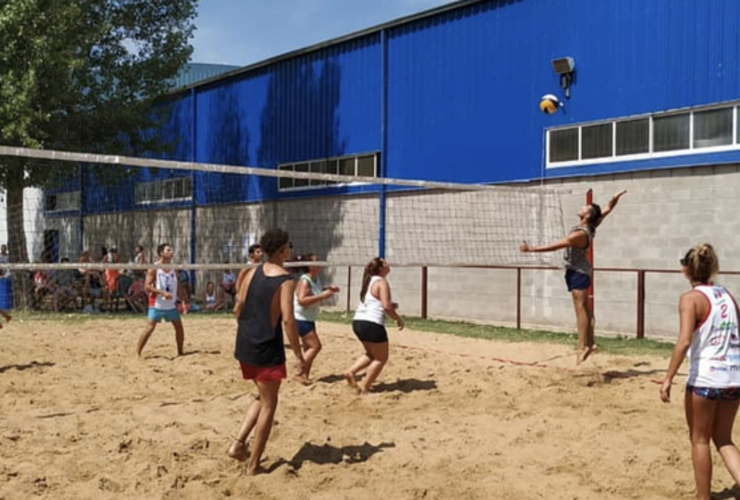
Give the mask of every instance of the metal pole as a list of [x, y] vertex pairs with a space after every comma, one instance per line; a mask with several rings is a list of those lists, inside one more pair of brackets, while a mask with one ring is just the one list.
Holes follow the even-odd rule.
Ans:
[[[589, 307], [591, 311], [593, 318], [594, 312], [594, 271], [593, 273], [594, 265], [594, 255], [593, 251], [594, 245], [594, 240], [592, 239], [587, 252], [587, 257], [592, 269], [590, 279], [590, 285], [588, 289], [588, 299]], [[586, 204], [590, 206], [593, 202], [593, 193], [592, 189], [589, 189], [586, 194]]]
[[521, 330], [521, 284], [522, 268], [517, 266], [516, 271], [516, 328]]
[[[191, 214], [190, 229], [191, 233], [190, 244], [190, 260], [191, 264], [196, 264], [197, 240], [196, 236], [197, 232], [197, 195], [196, 172], [192, 170], [190, 174], [191, 182]], [[197, 162], [197, 95], [194, 87], [192, 87], [190, 92], [192, 104], [192, 133], [191, 156], [191, 161]], [[195, 279], [196, 275], [195, 270], [190, 270], [190, 281], [193, 293], [195, 293], [196, 285]]]
[[349, 313], [351, 312], [351, 284], [352, 266], [348, 266], [347, 275], [347, 291], [346, 295], [347, 299], [346, 306], [346, 312]]
[[[387, 177], [388, 126], [388, 49], [387, 34], [386, 30], [381, 30], [380, 34], [381, 48], [381, 142], [380, 162], [378, 166], [379, 170], [379, 177], [383, 178]], [[379, 248], [378, 254], [381, 258], [385, 258], [386, 250], [386, 185], [381, 183], [380, 188], [379, 203]]]
[[427, 266], [422, 266], [421, 271], [421, 319], [427, 319], [428, 295], [428, 270]]
[[645, 321], [645, 271], [640, 269], [637, 273], [638, 280], [637, 283], [637, 339], [644, 339]]

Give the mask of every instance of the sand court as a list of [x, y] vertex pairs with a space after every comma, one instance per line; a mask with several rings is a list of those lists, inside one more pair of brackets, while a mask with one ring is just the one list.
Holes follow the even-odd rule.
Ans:
[[[391, 357], [371, 395], [361, 398], [351, 392], [340, 374], [362, 350], [349, 325], [318, 323], [318, 331], [324, 345], [313, 370], [314, 384], [308, 387], [287, 380], [282, 387], [276, 422], [262, 462], [269, 474], [244, 477], [243, 466], [225, 453], [255, 392], [253, 384], [244, 381], [232, 355], [235, 329], [230, 317], [185, 317], [187, 355], [177, 358], [171, 325], [159, 325], [140, 359], [135, 356], [136, 339], [144, 325], [143, 319], [94, 318], [69, 321], [14, 321], [0, 332], [0, 498], [323, 499], [442, 499], [692, 499], [693, 483], [689, 443], [683, 418], [681, 386], [675, 387], [671, 405], [660, 404], [657, 383], [667, 364], [666, 358], [597, 355], [576, 370], [571, 347], [541, 343], [505, 343], [390, 328]], [[735, 498], [732, 480], [715, 455], [714, 489], [719, 498]]]

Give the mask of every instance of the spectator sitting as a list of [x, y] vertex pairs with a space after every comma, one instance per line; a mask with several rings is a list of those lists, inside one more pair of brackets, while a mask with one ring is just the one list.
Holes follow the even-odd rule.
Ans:
[[34, 294], [36, 306], [40, 307], [44, 297], [48, 294], [52, 292], [52, 287], [50, 278], [48, 273], [44, 270], [37, 270], [34, 275]]
[[213, 281], [209, 281], [207, 284], [203, 294], [203, 310], [209, 312], [221, 311], [226, 306], [223, 295], [220, 291], [216, 289]]
[[139, 313], [143, 313], [147, 312], [148, 304], [148, 296], [144, 288], [144, 279], [140, 279], [132, 282], [128, 288], [124, 296], [125, 300], [133, 311]]
[[236, 294], [236, 278], [235, 274], [228, 269], [226, 269], [223, 274], [222, 279], [220, 286], [224, 291], [227, 294], [233, 298]]
[[[74, 270], [70, 269], [63, 269], [56, 272], [54, 276], [53, 287], [53, 308], [55, 312], [58, 312], [69, 304], [74, 302], [79, 295], [77, 286], [78, 280]], [[61, 259], [61, 263], [70, 263], [69, 258], [65, 257]]]
[[[10, 257], [8, 251], [7, 245], [3, 244], [0, 247], [0, 265], [4, 264], [8, 264], [10, 261]], [[5, 269], [0, 268], [0, 278], [10, 278], [10, 272]]]

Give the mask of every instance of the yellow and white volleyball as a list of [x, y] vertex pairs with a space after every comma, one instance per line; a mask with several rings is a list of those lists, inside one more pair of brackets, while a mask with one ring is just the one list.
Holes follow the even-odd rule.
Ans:
[[545, 94], [547, 95], [542, 96], [539, 106], [542, 112], [546, 114], [551, 114], [556, 113], [560, 106], [560, 102], [558, 98], [554, 95], [550, 94]]

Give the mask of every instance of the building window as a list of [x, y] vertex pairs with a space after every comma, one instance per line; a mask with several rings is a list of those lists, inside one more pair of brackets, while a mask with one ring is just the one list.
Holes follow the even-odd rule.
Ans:
[[[336, 158], [327, 158], [295, 163], [283, 164], [278, 166], [279, 171], [305, 172], [313, 174], [327, 174], [378, 178], [378, 153], [372, 153]], [[337, 184], [337, 182], [318, 178], [305, 179], [286, 177], [280, 177], [278, 182], [279, 190], [287, 190], [299, 188], [320, 187]]]
[[151, 204], [184, 201], [189, 201], [192, 197], [192, 185], [190, 176], [171, 179], [164, 179], [137, 183], [135, 187], [135, 200], [136, 204]]
[[684, 114], [653, 117], [653, 151], [657, 152], [666, 151], [673, 151], [685, 149], [689, 149], [690, 145], [690, 114]]
[[52, 194], [45, 195], [45, 211], [50, 212], [77, 211], [80, 209], [80, 191], [73, 191], [67, 192]]
[[650, 137], [650, 119], [638, 119], [636, 120], [622, 121], [616, 123], [616, 156], [622, 156], [645, 153], [649, 153]]
[[602, 124], [582, 127], [582, 158], [587, 159], [611, 157], [613, 153], [613, 148], [612, 144], [613, 138], [612, 123]]
[[698, 112], [694, 113], [694, 127], [693, 148], [703, 148], [730, 145], [733, 143], [733, 108], [717, 109]]
[[729, 149], [740, 149], [740, 127], [737, 122], [739, 114], [737, 104], [699, 108], [681, 112], [661, 113], [630, 119], [617, 119], [600, 122], [551, 129], [547, 131], [547, 167], [570, 166], [591, 163], [595, 160], [614, 161], [630, 158], [636, 159], [687, 154], [701, 152], [723, 151]]
[[550, 163], [579, 160], [579, 128], [556, 130], [550, 132]]

